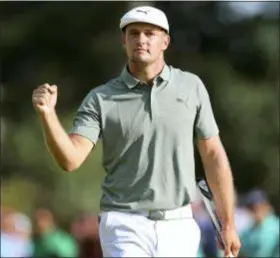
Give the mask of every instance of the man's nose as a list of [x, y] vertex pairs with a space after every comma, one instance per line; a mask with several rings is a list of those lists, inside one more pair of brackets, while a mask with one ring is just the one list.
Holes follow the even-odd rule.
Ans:
[[146, 39], [146, 35], [143, 33], [139, 33], [137, 40], [137, 43], [141, 45], [145, 43], [147, 38]]

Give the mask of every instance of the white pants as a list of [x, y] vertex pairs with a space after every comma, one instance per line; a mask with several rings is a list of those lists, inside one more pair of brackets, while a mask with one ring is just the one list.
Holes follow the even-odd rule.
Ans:
[[[158, 220], [151, 220], [144, 214], [111, 211], [109, 212], [102, 212], [99, 229], [101, 244], [104, 257], [196, 257], [198, 251], [200, 240], [200, 230], [197, 223], [192, 216], [177, 217], [176, 219]], [[189, 205], [187, 209], [191, 209]]]

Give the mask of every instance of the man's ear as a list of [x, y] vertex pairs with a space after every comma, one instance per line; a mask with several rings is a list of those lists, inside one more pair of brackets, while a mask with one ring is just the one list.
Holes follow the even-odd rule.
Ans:
[[163, 46], [163, 50], [166, 50], [168, 47], [170, 43], [170, 36], [167, 34], [164, 35], [164, 39], [163, 43], [164, 45]]
[[126, 44], [125, 32], [123, 31], [121, 35], [121, 42], [123, 47], [125, 48]]

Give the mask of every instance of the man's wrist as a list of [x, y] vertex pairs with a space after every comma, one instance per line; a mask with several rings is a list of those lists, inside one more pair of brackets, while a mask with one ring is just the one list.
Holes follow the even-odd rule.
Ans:
[[52, 109], [48, 110], [49, 111], [39, 113], [40, 119], [44, 120], [46, 121], [55, 117], [56, 116], [56, 112], [55, 109]]
[[227, 220], [225, 221], [221, 221], [222, 230], [230, 230], [235, 229], [235, 224], [233, 220]]

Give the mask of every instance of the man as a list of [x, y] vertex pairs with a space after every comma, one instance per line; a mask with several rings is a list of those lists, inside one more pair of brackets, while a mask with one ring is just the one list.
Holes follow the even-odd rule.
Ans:
[[57, 163], [66, 171], [72, 171], [80, 167], [98, 140], [102, 137], [103, 149], [103, 163], [106, 171], [101, 202], [100, 238], [104, 257], [171, 257], [194, 257], [197, 253], [200, 237], [200, 231], [192, 215], [191, 204], [196, 191], [193, 142], [194, 132], [197, 144], [214, 197], [223, 227], [223, 235], [226, 247], [225, 256], [229, 255], [230, 250], [237, 256], [240, 245], [235, 229], [233, 215], [234, 197], [232, 174], [219, 134], [212, 110], [208, 94], [202, 82], [196, 75], [173, 68], [165, 63], [164, 54], [170, 42], [168, 21], [164, 13], [156, 8], [145, 6], [132, 9], [121, 18], [120, 25], [122, 32], [122, 40], [128, 59], [127, 63], [120, 76], [90, 91], [79, 108], [70, 133], [66, 133], [60, 123], [55, 111], [58, 88], [54, 85], [44, 84], [36, 89], [33, 94], [33, 103], [39, 114], [48, 146]]
[[236, 194], [236, 205], [234, 214], [235, 220], [236, 229], [239, 236], [241, 235], [243, 231], [247, 229], [248, 227], [252, 222], [252, 217], [248, 209], [246, 208], [244, 198], [246, 198], [242, 195], [240, 195]]
[[253, 222], [248, 225], [246, 230], [243, 231], [240, 236], [242, 241], [241, 255], [244, 257], [279, 257], [279, 217], [277, 217], [272, 208], [265, 193], [261, 190], [254, 190], [249, 192], [246, 200], [246, 204], [251, 213], [253, 220]]
[[97, 215], [85, 212], [78, 215], [71, 224], [71, 234], [74, 236], [77, 241], [79, 248], [79, 253], [78, 258], [86, 258], [91, 257], [98, 258], [102, 258], [102, 252], [100, 244], [99, 231], [98, 217]]
[[18, 212], [17, 212], [13, 215], [14, 225], [14, 232], [18, 238], [18, 243], [16, 249], [15, 247], [15, 243], [13, 243], [13, 247], [17, 250], [17, 257], [31, 257], [33, 253], [32, 233], [32, 223], [29, 217], [22, 213]]
[[58, 228], [58, 227], [55, 223], [53, 215], [49, 210], [45, 209], [39, 209], [35, 212], [35, 216], [34, 216], [36, 228], [37, 229], [36, 236], [34, 242], [34, 250], [33, 257], [58, 257], [56, 258], [63, 257], [78, 257], [78, 248], [77, 244], [75, 240], [71, 235], [64, 231]]
[[0, 257], [30, 257], [32, 254], [32, 245], [30, 237], [32, 228], [31, 227], [31, 223], [28, 217], [24, 214], [20, 213], [12, 208], [5, 207], [1, 207], [1, 239], [0, 237], [1, 244], [0, 253]]
[[199, 252], [199, 257], [218, 257], [217, 254], [218, 249], [216, 243], [216, 238], [215, 240], [216, 233], [210, 218], [206, 210], [202, 199], [197, 199], [199, 200], [193, 201], [192, 206], [194, 217], [198, 224], [201, 232], [201, 238]]

